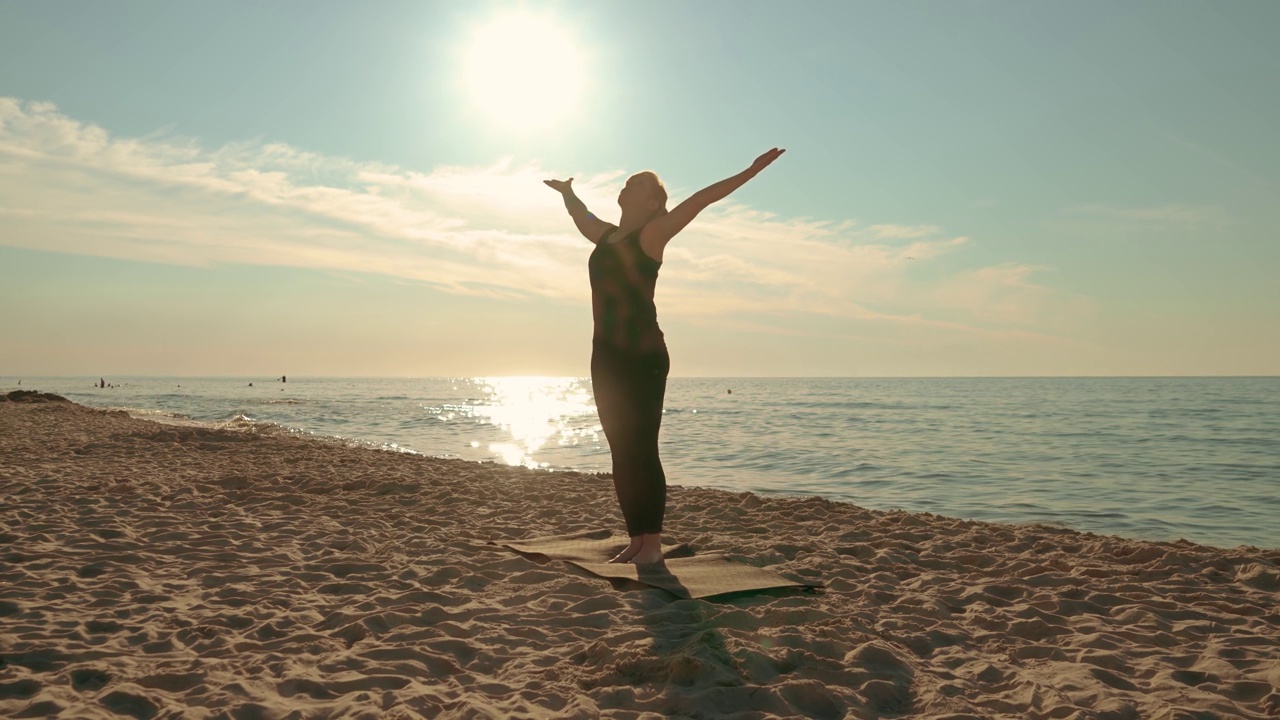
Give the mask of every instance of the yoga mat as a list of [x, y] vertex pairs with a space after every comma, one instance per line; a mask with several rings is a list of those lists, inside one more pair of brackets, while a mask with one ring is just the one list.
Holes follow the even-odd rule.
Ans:
[[723, 554], [715, 553], [696, 555], [685, 545], [664, 547], [664, 563], [640, 566], [625, 563], [611, 564], [607, 561], [626, 546], [628, 538], [614, 537], [609, 530], [594, 530], [568, 535], [545, 537], [514, 541], [497, 541], [493, 543], [520, 553], [538, 555], [567, 562], [600, 577], [631, 580], [668, 591], [681, 598], [706, 598], [720, 595], [778, 588], [822, 588], [821, 583], [790, 580], [768, 570], [730, 561]]

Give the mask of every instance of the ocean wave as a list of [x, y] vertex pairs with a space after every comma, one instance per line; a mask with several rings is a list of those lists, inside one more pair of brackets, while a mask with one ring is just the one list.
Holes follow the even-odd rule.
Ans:
[[142, 408], [123, 406], [109, 406], [103, 409], [114, 411], [122, 411], [127, 413], [131, 416], [140, 419], [149, 419], [168, 418], [180, 420], [193, 420], [188, 416], [177, 412], [146, 408]]
[[954, 409], [954, 406], [900, 402], [887, 402], [840, 400], [813, 400], [788, 403], [779, 407], [796, 410], [802, 409], [833, 410], [846, 409], [912, 411], [933, 411]]

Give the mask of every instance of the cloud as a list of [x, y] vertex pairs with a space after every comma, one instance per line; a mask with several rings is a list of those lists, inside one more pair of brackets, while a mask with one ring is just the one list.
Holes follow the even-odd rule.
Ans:
[[872, 225], [866, 230], [866, 234], [876, 239], [908, 239], [932, 236], [941, 232], [940, 228], [933, 226], [908, 226], [889, 224]]
[[[142, 138], [113, 137], [104, 129], [69, 118], [51, 104], [0, 97], [0, 244], [50, 251], [185, 265], [257, 264], [376, 274], [420, 281], [456, 295], [585, 302], [588, 292], [584, 268], [589, 247], [575, 232], [557, 197], [540, 182], [567, 173], [506, 159], [478, 167], [437, 167], [428, 172], [307, 152], [279, 143], [236, 143], [209, 150], [193, 140], [155, 134]], [[798, 314], [964, 332], [1004, 332], [988, 323], [1029, 324], [1054, 292], [1031, 283], [1012, 264], [945, 274], [938, 291], [916, 276], [921, 266], [964, 249], [969, 238], [946, 235], [936, 226], [785, 218], [726, 200], [710, 208], [669, 246], [659, 288], [664, 317], [711, 317], [749, 314], [777, 318]], [[589, 206], [608, 217], [626, 172], [577, 173], [575, 188]]]
[[1046, 268], [1011, 262], [1000, 265], [959, 273], [941, 282], [935, 287], [934, 296], [938, 303], [984, 320], [1003, 325], [1028, 325], [1039, 319], [1041, 309], [1046, 303], [1053, 291], [1031, 281], [1031, 276]]

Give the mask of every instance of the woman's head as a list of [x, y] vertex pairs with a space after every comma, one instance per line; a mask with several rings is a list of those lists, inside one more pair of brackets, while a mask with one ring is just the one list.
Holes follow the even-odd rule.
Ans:
[[618, 202], [624, 212], [630, 209], [638, 210], [643, 215], [666, 213], [667, 194], [664, 185], [657, 175], [651, 171], [644, 171], [632, 175], [627, 181], [619, 195]]

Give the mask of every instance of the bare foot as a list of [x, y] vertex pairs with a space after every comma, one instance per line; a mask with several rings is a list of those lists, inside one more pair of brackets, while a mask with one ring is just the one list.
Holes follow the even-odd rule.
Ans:
[[643, 536], [635, 536], [630, 538], [630, 542], [627, 548], [607, 562], [611, 563], [629, 563], [640, 552], [643, 546]]
[[651, 534], [646, 534], [641, 536], [642, 544], [638, 551], [632, 555], [630, 562], [637, 565], [644, 565], [662, 563], [664, 559], [662, 554], [661, 539], [661, 533], [655, 533]]

